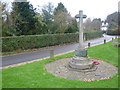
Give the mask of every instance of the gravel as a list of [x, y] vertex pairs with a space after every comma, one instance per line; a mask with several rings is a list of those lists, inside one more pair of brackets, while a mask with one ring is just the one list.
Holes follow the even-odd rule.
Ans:
[[[57, 60], [46, 64], [45, 67], [47, 71], [48, 72], [56, 76], [58, 76], [64, 78], [75, 80], [87, 81], [91, 81], [98, 80], [108, 79], [113, 76], [117, 74], [118, 72], [118, 68], [114, 66], [113, 65], [101, 60], [94, 59], [94, 61], [97, 61], [101, 64], [97, 65], [96, 64], [97, 69], [93, 71], [89, 71], [85, 72], [87, 71], [83, 71], [73, 70], [68, 68], [68, 63], [73, 59], [71, 58], [66, 58], [58, 60]], [[92, 59], [93, 61], [93, 58]]]

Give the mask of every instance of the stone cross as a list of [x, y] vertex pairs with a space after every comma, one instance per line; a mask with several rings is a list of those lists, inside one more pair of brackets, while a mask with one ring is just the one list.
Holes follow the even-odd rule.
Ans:
[[83, 16], [83, 11], [82, 10], [78, 12], [80, 13], [74, 17], [79, 18], [79, 45], [77, 50], [76, 51], [76, 55], [71, 59], [73, 60], [69, 62], [69, 68], [72, 70], [83, 71], [87, 71], [85, 70], [89, 71], [96, 70], [96, 67], [94, 70], [93, 66], [94, 68], [94, 64], [93, 61], [88, 58], [87, 55], [87, 51], [84, 47], [83, 42], [83, 18], [86, 18], [88, 16], [84, 15]]
[[83, 16], [83, 11], [81, 10], [80, 9], [79, 14], [76, 15], [75, 18], [79, 18], [79, 27], [78, 25], [79, 29], [79, 43], [78, 50], [83, 50], [84, 49], [83, 40], [83, 18], [86, 18], [88, 16], [84, 15]]

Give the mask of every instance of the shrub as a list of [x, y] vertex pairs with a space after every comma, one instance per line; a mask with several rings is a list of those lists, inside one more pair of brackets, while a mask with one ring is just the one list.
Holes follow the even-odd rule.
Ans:
[[120, 35], [120, 29], [110, 29], [108, 30], [107, 31], [107, 35]]
[[85, 37], [85, 40], [88, 40], [96, 38], [102, 37], [102, 31], [92, 31], [90, 32], [86, 32], [84, 33]]
[[[4, 52], [17, 50], [19, 49], [24, 50], [36, 48], [41, 48], [43, 47], [56, 45], [68, 43], [73, 42], [78, 42], [78, 37], [79, 37], [78, 33], [69, 33], [67, 34], [52, 34], [36, 35], [21, 36], [7, 37], [2, 37], [2, 51]], [[88, 32], [90, 33], [84, 33], [84, 34], [86, 38], [86, 40], [95, 38], [103, 36], [102, 35], [102, 33], [100, 32], [90, 32], [92, 33]]]

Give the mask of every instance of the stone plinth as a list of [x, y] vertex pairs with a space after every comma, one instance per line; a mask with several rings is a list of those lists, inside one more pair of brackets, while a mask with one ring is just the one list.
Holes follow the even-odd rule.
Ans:
[[[76, 50], [76, 54], [69, 63], [68, 66], [71, 70], [83, 71], [81, 70], [86, 71], [86, 70], [89, 71], [90, 69], [90, 71], [94, 69], [96, 69], [94, 68], [95, 66], [93, 62], [94, 61], [92, 61], [87, 57], [88, 51], [85, 49], [81, 49], [83, 50]], [[92, 68], [93, 68], [93, 69], [92, 69]]]
[[94, 66], [94, 64], [89, 58], [85, 57], [74, 56], [72, 59], [73, 60], [69, 62], [69, 66], [74, 69], [76, 69], [79, 70], [77, 69], [81, 70], [92, 69]]
[[83, 50], [76, 50], [76, 56], [82, 57], [86, 57], [88, 54], [87, 50], [85, 49]]

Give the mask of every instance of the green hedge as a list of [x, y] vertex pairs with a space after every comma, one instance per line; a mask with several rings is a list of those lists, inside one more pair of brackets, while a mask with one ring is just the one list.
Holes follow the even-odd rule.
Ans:
[[[25, 50], [29, 49], [38, 48], [49, 46], [63, 44], [73, 42], [78, 42], [78, 37], [79, 37], [77, 33], [70, 33], [72, 34], [68, 33], [70, 34], [53, 34], [37, 35], [23, 36], [7, 37], [2, 37], [2, 51], [5, 52], [17, 50], [22, 49], [20, 50]], [[90, 33], [86, 33], [84, 34], [86, 38], [86, 40], [94, 38], [101, 37], [102, 35], [102, 33], [100, 32], [94, 32]]]
[[118, 35], [118, 30], [113, 29], [109, 29], [108, 31], [107, 29], [107, 35]]
[[93, 32], [88, 32], [84, 33], [85, 37], [85, 40], [88, 40], [96, 38], [102, 37], [103, 32], [101, 31], [91, 31]]

